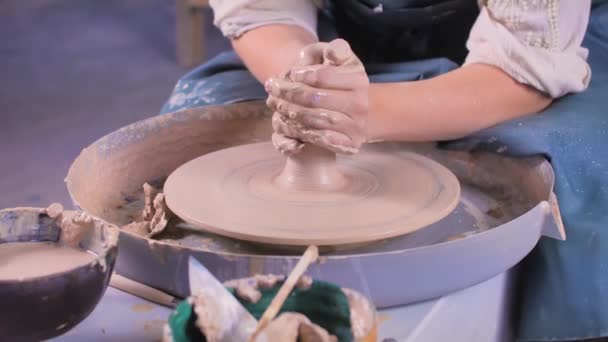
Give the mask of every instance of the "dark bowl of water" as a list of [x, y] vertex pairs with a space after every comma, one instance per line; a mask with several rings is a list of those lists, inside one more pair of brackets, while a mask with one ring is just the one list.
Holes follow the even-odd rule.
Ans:
[[[58, 218], [44, 208], [16, 208], [0, 210], [0, 341], [40, 341], [64, 334], [82, 321], [92, 312], [105, 292], [111, 276], [117, 255], [118, 233], [117, 227], [73, 211], [64, 211]], [[77, 217], [81, 219], [87, 217], [83, 229], [69, 245], [64, 241], [67, 236], [74, 236], [74, 231], [62, 230], [65, 220], [73, 220]]]

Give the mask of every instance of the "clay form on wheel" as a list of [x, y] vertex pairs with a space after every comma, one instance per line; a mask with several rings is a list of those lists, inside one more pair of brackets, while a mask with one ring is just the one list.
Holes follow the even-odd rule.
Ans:
[[166, 181], [164, 189], [168, 206], [174, 213], [194, 227], [234, 238], [271, 244], [302, 246], [313, 244], [323, 246], [363, 243], [406, 234], [434, 223], [449, 214], [459, 202], [460, 188], [458, 180], [449, 170], [433, 160], [414, 153], [404, 152], [397, 154], [365, 149], [353, 156], [339, 156], [313, 145], [306, 145], [301, 152], [286, 158], [277, 152], [270, 143], [258, 143], [230, 148], [204, 155], [183, 165], [173, 172]]

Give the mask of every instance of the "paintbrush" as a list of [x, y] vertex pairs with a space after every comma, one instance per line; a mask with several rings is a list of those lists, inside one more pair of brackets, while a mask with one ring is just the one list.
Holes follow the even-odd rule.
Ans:
[[274, 319], [298, 281], [305, 272], [310, 264], [314, 262], [318, 257], [318, 248], [313, 245], [309, 246], [275, 296], [261, 317], [254, 331], [251, 335], [248, 341], [250, 342], [257, 341], [258, 336], [263, 329]]

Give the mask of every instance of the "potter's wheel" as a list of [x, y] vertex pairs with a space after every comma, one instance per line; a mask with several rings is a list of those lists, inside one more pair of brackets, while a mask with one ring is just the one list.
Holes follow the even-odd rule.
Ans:
[[[384, 143], [367, 145], [364, 150], [406, 157], [412, 153], [440, 163], [456, 176], [460, 184], [460, 196], [456, 208], [441, 220], [409, 233], [371, 243], [323, 251], [319, 264], [311, 265], [310, 274], [318, 279], [336, 283], [356, 290], [371, 298], [378, 307], [383, 307], [418, 302], [443, 295], [481, 282], [503, 272], [514, 265], [530, 252], [542, 234], [554, 236], [560, 226], [559, 215], [553, 202], [553, 174], [550, 164], [542, 158], [511, 158], [491, 153], [441, 150], [434, 145]], [[146, 183], [162, 188], [168, 176], [185, 164], [201, 156], [243, 145], [266, 142], [271, 135], [270, 113], [262, 101], [198, 108], [149, 118], [111, 133], [85, 148], [74, 162], [66, 179], [69, 191], [76, 205], [90, 214], [117, 225], [127, 225], [142, 212], [144, 194], [141, 186]], [[116, 272], [124, 276], [178, 296], [189, 295], [187, 259], [193, 255], [221, 280], [240, 278], [259, 273], [285, 273], [291, 270], [300, 257], [299, 252], [222, 236], [198, 229], [186, 230], [190, 225], [177, 218], [170, 222], [165, 232], [153, 239], [121, 232]], [[271, 149], [270, 154], [278, 158], [278, 153]]]
[[271, 143], [260, 143], [235, 147], [211, 153], [195, 159], [178, 168], [166, 181], [164, 189], [168, 205], [173, 212], [192, 226], [234, 238], [265, 243], [291, 245], [305, 245], [314, 244], [323, 246], [369, 242], [405, 234], [427, 226], [441, 219], [451, 212], [458, 204], [460, 189], [458, 180], [449, 170], [433, 160], [414, 153], [393, 154], [375, 150], [365, 150], [354, 156], [336, 156], [332, 153], [314, 146], [308, 146], [297, 155], [285, 158], [275, 151]]

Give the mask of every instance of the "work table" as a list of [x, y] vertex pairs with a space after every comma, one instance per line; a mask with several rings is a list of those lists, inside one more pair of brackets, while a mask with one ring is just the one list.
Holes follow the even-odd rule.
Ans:
[[[512, 278], [510, 271], [497, 276], [487, 281], [469, 288], [438, 299], [410, 305], [381, 310], [379, 314], [380, 326], [378, 342], [407, 341], [423, 342], [430, 341], [464, 341], [473, 342], [510, 341], [508, 320]], [[63, 336], [50, 341], [55, 342], [108, 341], [159, 341], [162, 335], [163, 326], [171, 313], [171, 309], [144, 300], [108, 286], [107, 291], [97, 307], [87, 319]]]

